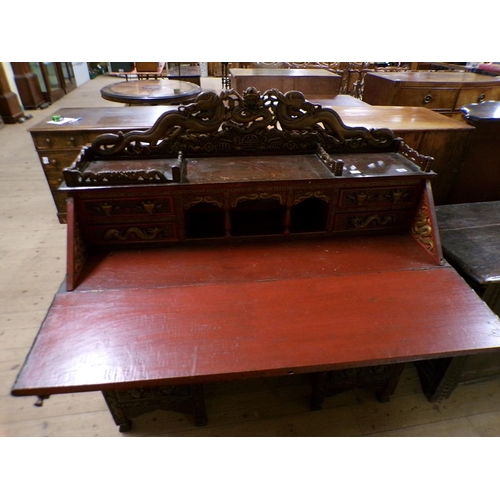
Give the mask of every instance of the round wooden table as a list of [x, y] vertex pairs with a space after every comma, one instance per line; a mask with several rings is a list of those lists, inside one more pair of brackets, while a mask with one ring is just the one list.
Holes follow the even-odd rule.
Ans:
[[105, 99], [111, 101], [134, 105], [182, 104], [192, 102], [201, 92], [201, 87], [195, 84], [189, 82], [177, 80], [137, 80], [133, 81], [114, 83], [106, 86], [101, 89], [101, 96]]

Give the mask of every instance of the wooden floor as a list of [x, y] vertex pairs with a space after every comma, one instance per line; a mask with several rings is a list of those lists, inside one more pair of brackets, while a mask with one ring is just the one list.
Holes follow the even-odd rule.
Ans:
[[[80, 87], [44, 110], [30, 111], [34, 118], [22, 124], [6, 125], [0, 132], [0, 337], [0, 436], [121, 436], [110, 415], [100, 393], [92, 393], [51, 396], [42, 407], [34, 407], [35, 398], [15, 398], [9, 395], [11, 388], [65, 272], [65, 226], [58, 223], [55, 208], [28, 130], [34, 124], [63, 107], [98, 107], [123, 106], [101, 99], [99, 89], [116, 79], [102, 75]], [[123, 436], [458, 436], [500, 436], [500, 379], [459, 387], [446, 402], [430, 404], [422, 394], [414, 366], [408, 365], [394, 396], [389, 403], [379, 403], [370, 391], [351, 391], [326, 399], [323, 411], [311, 412], [308, 405], [310, 390], [307, 377], [303, 376], [210, 384], [206, 389], [209, 425], [198, 429], [189, 417], [171, 412], [157, 412], [135, 419], [133, 431]], [[220, 91], [220, 79], [202, 79], [202, 89]]]

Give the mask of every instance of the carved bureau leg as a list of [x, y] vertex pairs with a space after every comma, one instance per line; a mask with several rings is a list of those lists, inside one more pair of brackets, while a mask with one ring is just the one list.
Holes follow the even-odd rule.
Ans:
[[205, 426], [208, 421], [207, 417], [202, 384], [193, 384], [177, 386], [165, 386], [150, 388], [137, 388], [119, 391], [111, 390], [102, 392], [114, 421], [119, 427], [120, 432], [129, 432], [132, 427], [132, 419], [137, 416], [157, 410], [167, 410], [194, 415], [196, 426]]
[[467, 357], [465, 356], [458, 356], [460, 357], [425, 360], [415, 362], [422, 388], [425, 395], [430, 402], [436, 402], [442, 400], [447, 399], [460, 382], [461, 373]]
[[341, 392], [357, 388], [368, 388], [374, 390], [380, 402], [388, 402], [393, 394], [405, 365], [404, 363], [384, 365], [315, 373], [311, 374], [312, 395], [311, 396], [311, 410], [321, 410], [325, 397], [332, 396]]

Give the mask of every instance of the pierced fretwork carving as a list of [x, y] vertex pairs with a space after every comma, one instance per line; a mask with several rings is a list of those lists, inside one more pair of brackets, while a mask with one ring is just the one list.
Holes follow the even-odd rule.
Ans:
[[129, 157], [137, 155], [154, 155], [170, 157], [181, 151], [186, 155], [228, 155], [255, 153], [285, 153], [314, 152], [318, 144], [327, 152], [383, 150], [395, 150], [394, 133], [388, 129], [369, 130], [363, 127], [347, 127], [334, 110], [306, 101], [302, 92], [290, 91], [284, 94], [274, 88], [262, 94], [251, 86], [241, 96], [233, 90], [223, 90], [220, 95], [210, 92], [200, 94], [194, 103], [164, 113], [150, 130], [113, 134], [104, 134], [96, 138], [87, 152], [88, 159], [114, 156]]
[[[66, 183], [70, 186], [85, 185], [117, 185], [151, 183], [178, 183], [184, 181], [186, 176], [186, 162], [180, 151], [176, 161], [159, 160], [150, 165], [146, 165], [142, 162], [140, 167], [134, 169], [130, 164], [122, 165], [114, 165], [110, 168], [105, 166], [91, 163], [84, 169], [79, 169], [80, 161], [78, 161], [70, 167], [64, 170], [63, 173]], [[85, 153], [79, 159], [83, 159]]]
[[433, 157], [423, 155], [419, 153], [406, 144], [404, 143], [402, 139], [398, 139], [400, 144], [397, 152], [403, 156], [407, 158], [418, 166], [419, 166], [422, 171], [427, 172], [431, 172], [431, 166], [434, 160]]
[[343, 169], [344, 165], [343, 161], [339, 159], [335, 160], [331, 158], [331, 156], [324, 150], [325, 149], [318, 144], [317, 153], [318, 157], [329, 169], [335, 176], [342, 176]]

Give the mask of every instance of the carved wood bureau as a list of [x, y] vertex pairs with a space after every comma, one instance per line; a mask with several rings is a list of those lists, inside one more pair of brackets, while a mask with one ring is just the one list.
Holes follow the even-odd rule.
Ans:
[[202, 385], [219, 380], [311, 373], [311, 408], [320, 409], [323, 398], [359, 385], [373, 387], [382, 401], [390, 398], [405, 362], [500, 350], [500, 321], [443, 258], [430, 185], [432, 157], [422, 156], [396, 138], [391, 130], [346, 126], [335, 111], [307, 102], [300, 92], [259, 91], [250, 87], [241, 96], [233, 90], [199, 95], [195, 103], [163, 114], [149, 130], [100, 135], [65, 172], [61, 190], [68, 195], [67, 273], [12, 390], [14, 396], [36, 395], [43, 399], [53, 394], [101, 390], [119, 430], [129, 431], [134, 417], [157, 408], [191, 413], [199, 425], [207, 424]]
[[363, 100], [372, 105], [422, 106], [439, 112], [454, 118], [460, 118], [460, 108], [467, 104], [481, 102], [489, 100], [500, 100], [500, 78], [491, 76], [479, 75], [474, 73], [451, 71], [410, 71], [408, 72], [384, 73], [371, 72], [366, 74], [363, 95]]

